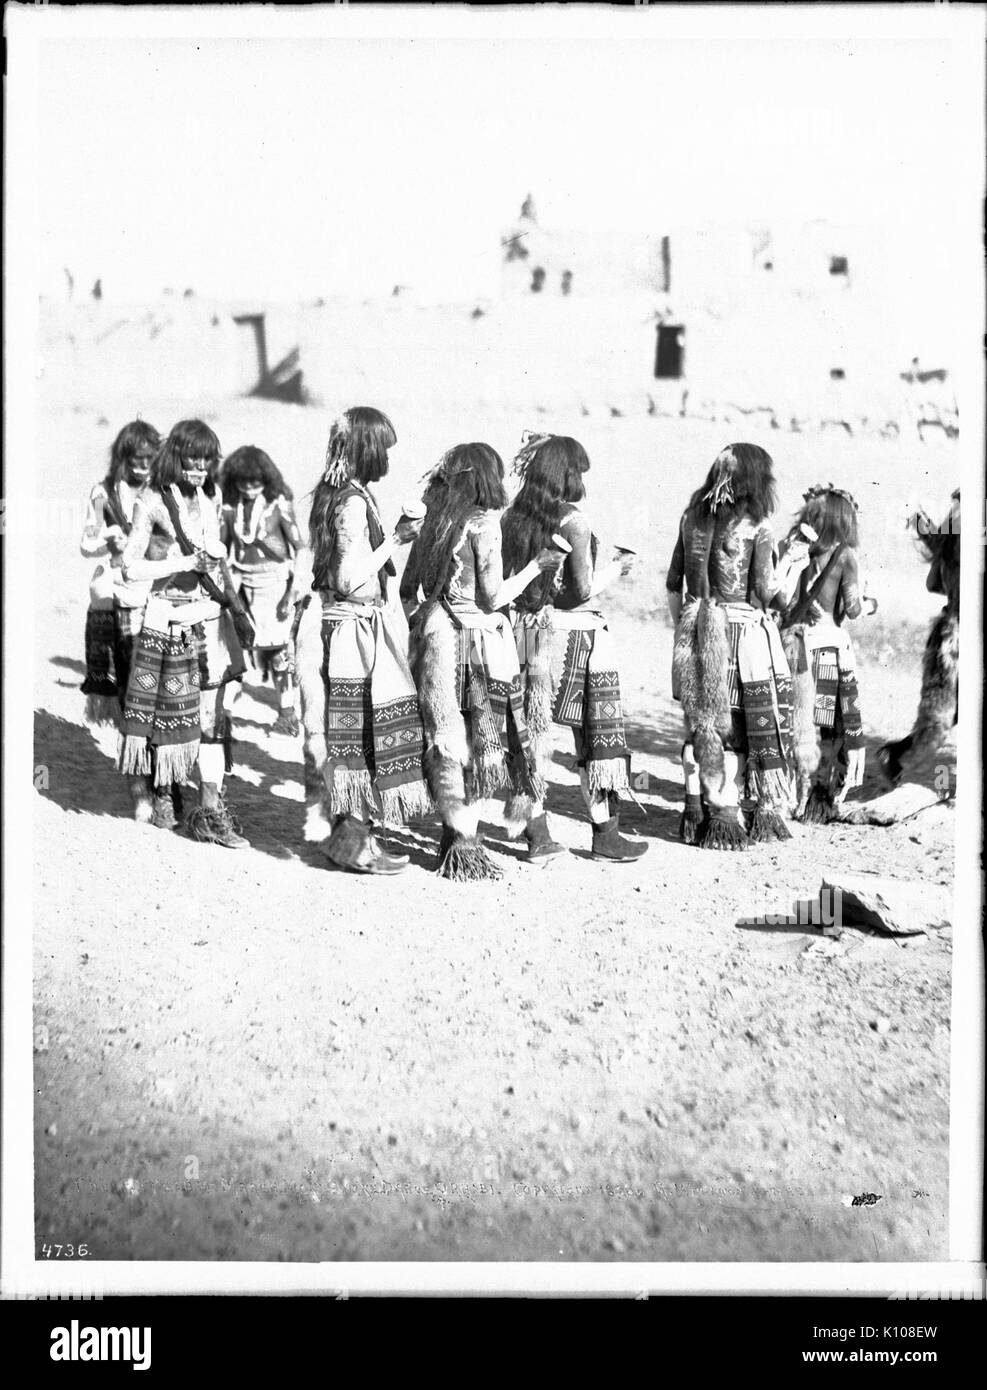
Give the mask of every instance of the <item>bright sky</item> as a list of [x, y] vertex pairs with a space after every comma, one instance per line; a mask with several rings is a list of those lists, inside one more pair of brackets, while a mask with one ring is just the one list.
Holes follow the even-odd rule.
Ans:
[[352, 290], [387, 293], [396, 281], [469, 296], [490, 287], [499, 233], [530, 189], [543, 226], [655, 231], [682, 223], [828, 217], [838, 221], [890, 221], [918, 239], [948, 237], [957, 109], [949, 35], [902, 38], [901, 10], [885, 11], [884, 37], [848, 36], [862, 10], [838, 6], [829, 25], [801, 33], [777, 7], [771, 24], [753, 8], [746, 39], [734, 37], [739, 21], [723, 26], [711, 6], [694, 39], [660, 14], [614, 10], [608, 37], [575, 37], [562, 11], [555, 27], [522, 38], [489, 23], [455, 38], [403, 37], [136, 38], [117, 31], [104, 38], [44, 38], [40, 45], [38, 139], [42, 289], [62, 295], [66, 265], [84, 289], [99, 275], [110, 298], [154, 296], [166, 285], [224, 297], [295, 298]]

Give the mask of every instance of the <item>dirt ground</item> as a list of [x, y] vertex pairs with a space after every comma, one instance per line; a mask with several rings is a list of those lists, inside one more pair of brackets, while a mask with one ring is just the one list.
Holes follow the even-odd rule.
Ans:
[[[944, 806], [894, 828], [793, 826], [793, 841], [719, 856], [678, 843], [680, 719], [669, 689], [671, 638], [661, 590], [678, 512], [720, 445], [743, 430], [689, 421], [589, 417], [580, 432], [594, 460], [589, 502], [604, 527], [642, 545], [648, 564], [612, 603], [634, 767], [650, 776], [624, 823], [650, 845], [637, 865], [595, 864], [564, 730], [559, 730], [552, 828], [573, 853], [542, 868], [528, 866], [494, 823], [488, 830], [504, 879], [468, 887], [432, 876], [438, 830], [428, 822], [400, 835], [413, 860], [401, 879], [379, 881], [329, 871], [316, 848], [304, 845], [300, 743], [271, 735], [273, 696], [249, 677], [237, 714], [236, 767], [228, 785], [252, 848], [235, 853], [133, 823], [110, 737], [84, 728], [80, 692], [87, 567], [77, 556], [77, 529], [39, 531], [38, 556], [54, 579], [38, 604], [35, 661], [35, 1141], [37, 1242], [87, 1242], [92, 1258], [134, 1260], [893, 1261], [947, 1259], [950, 931], [900, 940], [848, 928], [837, 942], [807, 927], [738, 927], [738, 920], [813, 895], [827, 869], [871, 869], [912, 881], [952, 883], [954, 813]], [[865, 726], [872, 743], [907, 731], [914, 713], [922, 639], [935, 603], [924, 592], [924, 569], [898, 525], [903, 504], [917, 492], [938, 501], [955, 485], [951, 449], [848, 440], [837, 434], [766, 439], [779, 464], [783, 517], [812, 480], [849, 481], [860, 498], [883, 610], [858, 641]], [[253, 402], [201, 401], [227, 449], [252, 440], [270, 449], [300, 492], [315, 482], [328, 424], [325, 412]], [[79, 506], [124, 415], [48, 401], [40, 424], [39, 497]], [[525, 421], [488, 412], [438, 425], [409, 399], [385, 503], [410, 494], [440, 442], [487, 437], [507, 456]], [[195, 408], [161, 399], [141, 412], [163, 428]]]

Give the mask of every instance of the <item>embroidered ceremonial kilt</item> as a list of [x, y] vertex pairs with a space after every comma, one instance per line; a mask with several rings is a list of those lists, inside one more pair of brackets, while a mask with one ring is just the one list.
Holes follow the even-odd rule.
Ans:
[[423, 777], [423, 731], [418, 699], [406, 658], [406, 627], [402, 635], [394, 613], [382, 605], [349, 606], [324, 602], [322, 629], [323, 659], [321, 671], [325, 694], [326, 781], [329, 814], [362, 814], [378, 795], [386, 819], [396, 821], [430, 810], [430, 801]]
[[847, 747], [863, 747], [864, 741], [858, 688], [854, 671], [846, 669], [840, 662], [838, 648], [820, 647], [812, 650], [812, 670], [814, 690], [813, 720], [819, 728], [841, 734]]

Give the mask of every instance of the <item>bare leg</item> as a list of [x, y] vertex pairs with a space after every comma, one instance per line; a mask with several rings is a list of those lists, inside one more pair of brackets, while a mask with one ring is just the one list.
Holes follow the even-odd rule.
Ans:
[[609, 799], [606, 793], [602, 791], [590, 791], [588, 775], [584, 768], [580, 768], [579, 772], [581, 793], [592, 823], [599, 826], [610, 819]]
[[226, 767], [226, 750], [223, 740], [226, 726], [223, 687], [216, 690], [202, 691], [200, 707], [201, 738], [197, 762], [200, 779], [200, 803], [190, 811], [185, 822], [187, 831], [192, 838], [230, 848], [245, 848], [249, 843], [240, 833], [239, 823], [222, 798]]
[[279, 713], [273, 731], [295, 737], [301, 731], [296, 711], [295, 687], [291, 665], [287, 649], [280, 649], [272, 654], [270, 662], [273, 682], [278, 697]]

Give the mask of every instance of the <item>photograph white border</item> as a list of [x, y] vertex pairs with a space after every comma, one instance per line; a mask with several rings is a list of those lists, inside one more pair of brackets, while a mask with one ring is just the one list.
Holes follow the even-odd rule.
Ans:
[[[27, 531], [9, 527], [4, 539], [4, 634], [7, 659], [4, 663], [4, 864], [2, 1288], [5, 1297], [136, 1292], [348, 1293], [607, 1294], [638, 1297], [659, 1292], [885, 1294], [982, 1287], [983, 978], [979, 857], [982, 802], [979, 681], [968, 675], [960, 708], [960, 772], [956, 814], [956, 888], [953, 938], [949, 1262], [940, 1264], [645, 1264], [357, 1263], [79, 1262], [62, 1266], [34, 1259], [31, 982], [33, 815], [25, 809], [25, 788], [32, 786], [34, 622], [29, 602], [39, 580]], [[984, 538], [983, 194], [985, 14], [978, 8], [815, 6], [512, 8], [492, 12], [450, 7], [124, 7], [7, 9], [5, 295], [5, 445], [8, 516], [31, 504], [31, 469], [22, 465], [35, 456], [39, 218], [36, 125], [40, 41], [47, 38], [120, 37], [460, 37], [624, 37], [633, 25], [674, 38], [826, 37], [845, 32], [847, 38], [950, 39], [954, 68], [955, 105], [944, 119], [944, 183], [964, 232], [963, 274], [970, 287], [966, 317], [957, 327], [960, 388], [965, 407], [959, 447], [964, 535], [961, 628], [965, 671], [982, 670], [981, 608]]]

